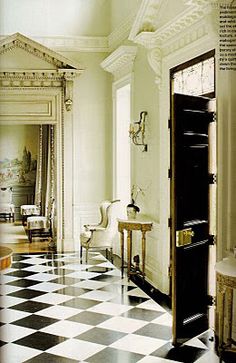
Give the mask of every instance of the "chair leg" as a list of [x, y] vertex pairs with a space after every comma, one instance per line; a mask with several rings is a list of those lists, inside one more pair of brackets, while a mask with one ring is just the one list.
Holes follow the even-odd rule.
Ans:
[[106, 248], [106, 258], [108, 261], [109, 257], [108, 252], [108, 248]]
[[82, 246], [80, 246], [80, 260], [82, 263]]
[[29, 230], [28, 233], [29, 242], [32, 243], [32, 231]]
[[86, 246], [86, 263], [88, 263], [88, 248]]
[[113, 262], [113, 249], [111, 246], [110, 251], [110, 258], [112, 264]]

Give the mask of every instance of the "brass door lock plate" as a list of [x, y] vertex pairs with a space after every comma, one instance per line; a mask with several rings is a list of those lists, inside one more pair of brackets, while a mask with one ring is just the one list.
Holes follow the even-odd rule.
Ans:
[[192, 238], [194, 235], [194, 231], [193, 233], [192, 228], [187, 228], [182, 230], [176, 231], [176, 245], [177, 247], [182, 246], [184, 246], [192, 243]]

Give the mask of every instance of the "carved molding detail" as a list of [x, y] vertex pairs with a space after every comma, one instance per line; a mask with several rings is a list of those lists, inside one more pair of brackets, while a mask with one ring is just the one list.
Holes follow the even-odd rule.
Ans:
[[155, 78], [155, 82], [158, 86], [159, 90], [161, 86], [162, 74], [162, 53], [160, 48], [155, 48], [150, 50], [149, 50], [147, 54], [148, 61], [151, 67], [154, 71], [156, 76]]
[[127, 71], [127, 73], [132, 71], [133, 66], [134, 62], [137, 52], [137, 47], [135, 46], [120, 46], [101, 63], [101, 67], [106, 71], [112, 73], [115, 77], [124, 67]]
[[19, 33], [18, 32], [1, 40], [0, 45], [0, 55], [18, 48], [22, 49], [27, 52], [45, 61], [50, 64], [54, 65], [56, 68], [61, 69], [79, 71], [81, 72], [82, 70], [80, 66], [74, 62], [71, 61], [41, 44], [34, 41], [26, 37]]
[[132, 12], [128, 17], [126, 17], [124, 21], [111, 33], [109, 34], [108, 38], [108, 42], [109, 50], [111, 51], [119, 45], [123, 41], [128, 38], [130, 31], [131, 28], [135, 18], [135, 16]]

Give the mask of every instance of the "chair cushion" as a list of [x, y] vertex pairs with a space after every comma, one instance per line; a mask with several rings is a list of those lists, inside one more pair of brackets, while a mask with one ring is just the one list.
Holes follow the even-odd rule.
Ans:
[[8, 203], [0, 203], [0, 213], [14, 213], [14, 204]]
[[40, 208], [38, 206], [34, 205], [21, 205], [21, 208], [20, 209], [21, 215], [40, 215]]
[[47, 224], [48, 220], [47, 217], [41, 216], [36, 216], [32, 217], [28, 217], [27, 220], [27, 228], [31, 230], [34, 229], [42, 229], [47, 228]]
[[84, 232], [80, 234], [80, 238], [81, 244], [86, 243], [90, 240], [92, 233], [91, 231], [84, 231]]

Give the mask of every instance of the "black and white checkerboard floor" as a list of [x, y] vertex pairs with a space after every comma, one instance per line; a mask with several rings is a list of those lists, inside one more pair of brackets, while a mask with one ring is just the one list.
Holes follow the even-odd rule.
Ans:
[[163, 307], [154, 301], [132, 282], [128, 282], [127, 278], [121, 279], [120, 271], [99, 253], [92, 253], [87, 264], [81, 264], [77, 253], [70, 254], [60, 254], [14, 255], [12, 267], [1, 273], [1, 313], [0, 334], [1, 339], [0, 358], [2, 363], [38, 362], [63, 363], [81, 362], [102, 363], [168, 363], [179, 362], [218, 363], [219, 359], [214, 352], [214, 343], [209, 339], [213, 334], [209, 331], [197, 338], [191, 340], [179, 348], [172, 348], [171, 343], [171, 316]]

